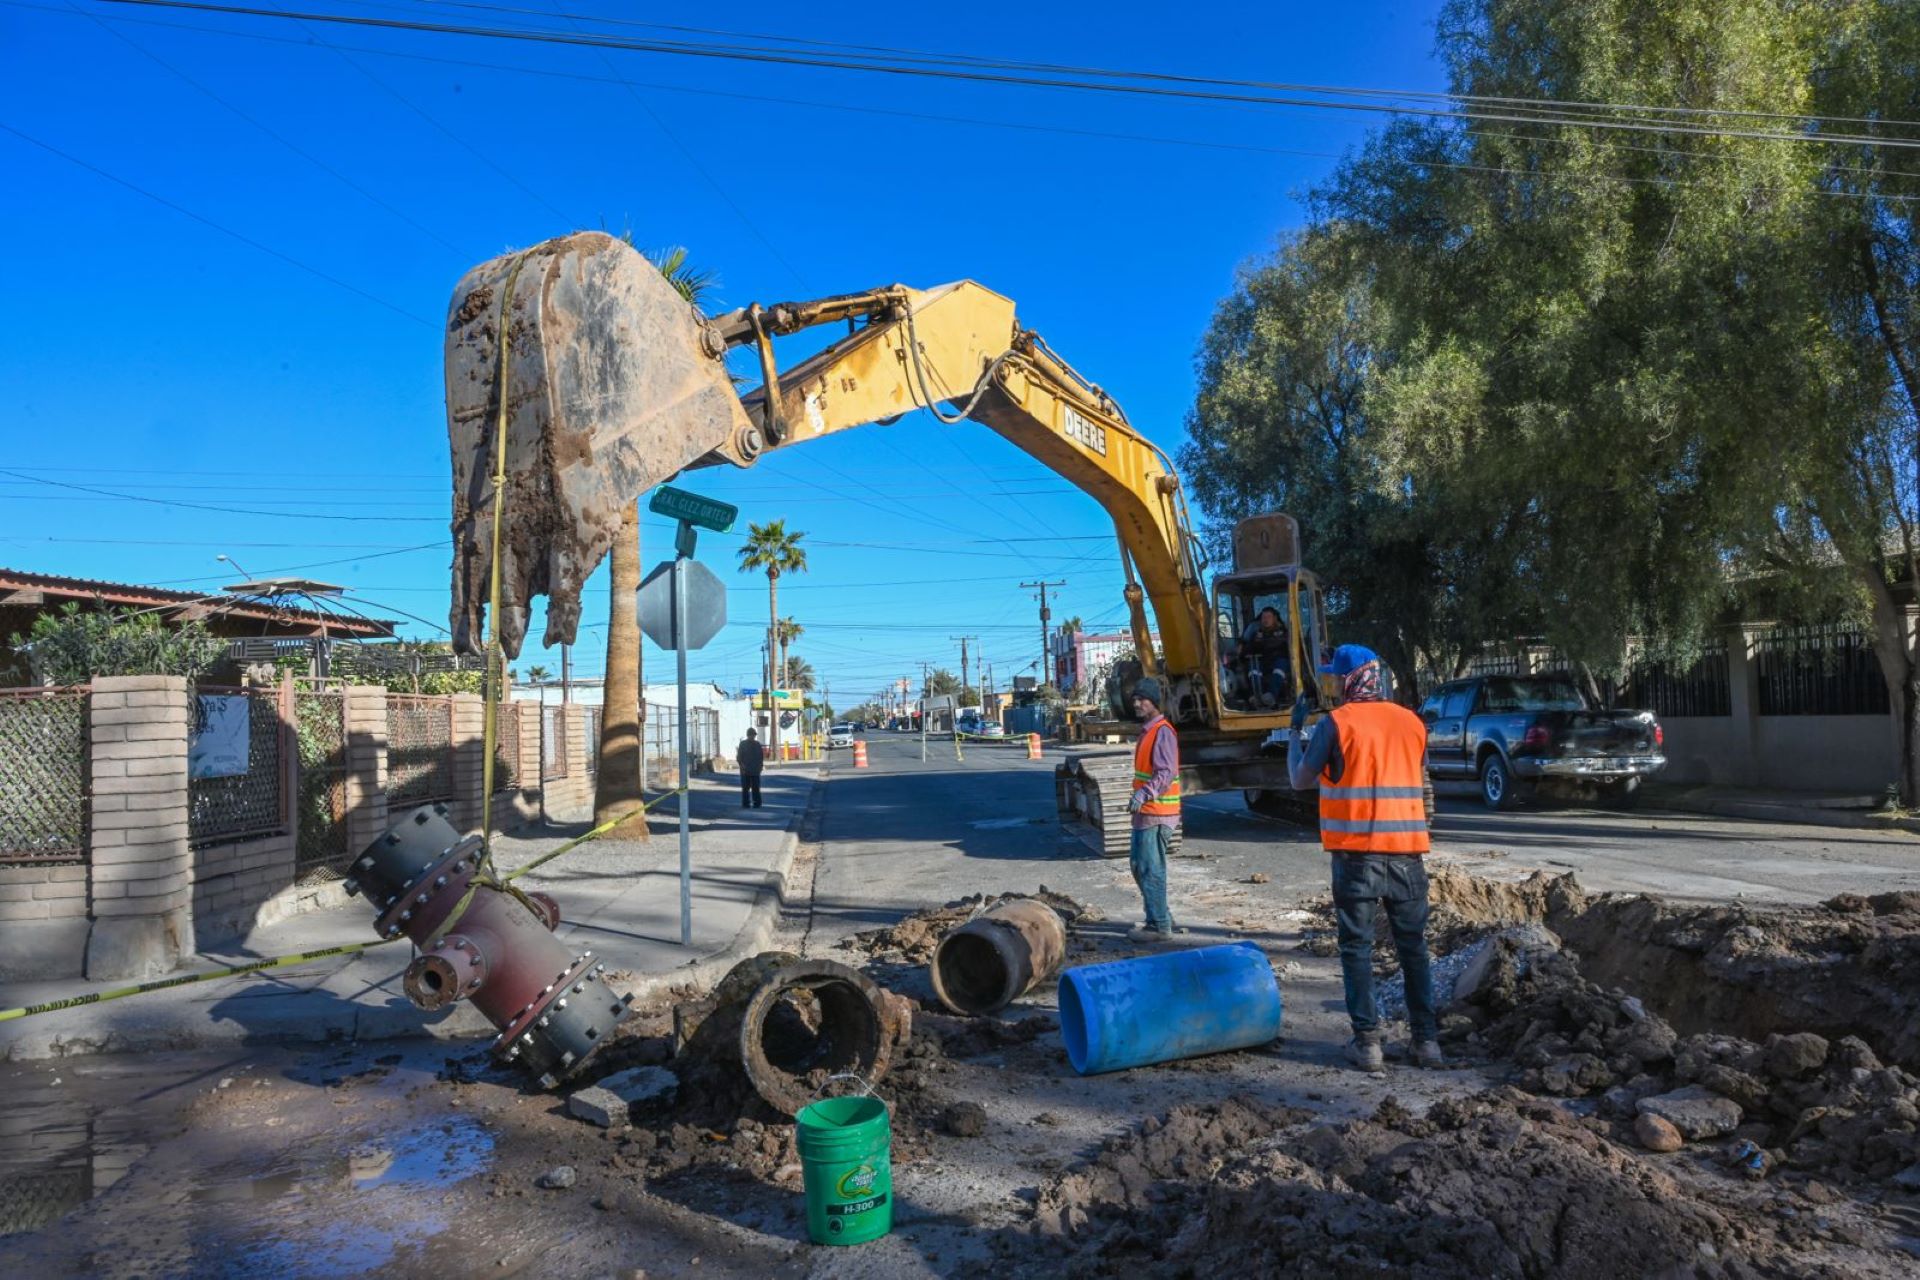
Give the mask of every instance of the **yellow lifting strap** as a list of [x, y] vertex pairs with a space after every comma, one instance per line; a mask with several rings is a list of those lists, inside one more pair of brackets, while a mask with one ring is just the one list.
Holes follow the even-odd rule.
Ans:
[[526, 259], [524, 254], [516, 258], [506, 282], [498, 325], [499, 342], [497, 376], [496, 466], [492, 480], [492, 505], [490, 591], [487, 621], [485, 692], [483, 715], [483, 781], [481, 803], [482, 855], [490, 861], [491, 816], [498, 723], [497, 701], [504, 676], [504, 655], [499, 637], [498, 616], [502, 606], [501, 534], [507, 475], [507, 439], [512, 343], [510, 312], [518, 277]]

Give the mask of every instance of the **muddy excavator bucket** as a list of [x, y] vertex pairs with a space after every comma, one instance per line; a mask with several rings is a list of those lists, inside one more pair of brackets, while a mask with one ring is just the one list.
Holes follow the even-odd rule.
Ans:
[[[454, 484], [451, 630], [458, 652], [480, 651], [493, 557], [494, 482], [503, 397], [507, 456], [499, 544], [502, 596], [495, 627], [509, 659], [521, 651], [532, 596], [549, 596], [544, 644], [572, 643], [579, 622], [581, 586], [611, 546], [625, 514], [643, 492], [671, 478], [691, 462], [750, 433], [753, 427], [722, 365], [720, 343], [652, 263], [623, 241], [601, 233], [576, 233], [482, 263], [461, 279], [451, 302], [445, 348], [446, 402]], [[500, 341], [503, 316], [509, 339], [504, 369]]]

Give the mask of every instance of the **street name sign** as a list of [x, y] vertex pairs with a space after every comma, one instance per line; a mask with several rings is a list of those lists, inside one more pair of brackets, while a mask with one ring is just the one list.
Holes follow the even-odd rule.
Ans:
[[669, 486], [663, 485], [656, 489], [649, 503], [649, 511], [721, 533], [729, 532], [738, 515], [738, 507], [723, 502]]

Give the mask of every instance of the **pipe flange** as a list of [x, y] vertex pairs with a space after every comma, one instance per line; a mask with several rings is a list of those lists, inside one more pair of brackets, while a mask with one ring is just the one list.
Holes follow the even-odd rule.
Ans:
[[631, 1012], [632, 995], [616, 995], [605, 980], [605, 965], [588, 950], [561, 973], [495, 1037], [492, 1046], [497, 1061], [521, 1065], [539, 1078], [543, 1087], [551, 1088], [575, 1070]]
[[388, 897], [385, 909], [375, 922], [375, 933], [386, 939], [416, 933], [428, 919], [444, 918], [468, 887], [480, 868], [480, 838], [472, 837], [455, 845], [437, 862], [417, 871], [411, 879]]

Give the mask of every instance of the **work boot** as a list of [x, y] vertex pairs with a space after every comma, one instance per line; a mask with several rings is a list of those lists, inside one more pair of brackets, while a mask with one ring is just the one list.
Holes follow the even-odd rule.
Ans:
[[1439, 1043], [1433, 1039], [1414, 1039], [1409, 1046], [1408, 1056], [1413, 1065], [1423, 1068], [1440, 1069], [1447, 1065]]
[[1349, 1063], [1363, 1071], [1376, 1074], [1385, 1072], [1386, 1066], [1381, 1043], [1377, 1035], [1356, 1035], [1345, 1046], [1344, 1055]]
[[1170, 941], [1176, 932], [1173, 928], [1161, 929], [1145, 924], [1132, 928], [1127, 935], [1129, 941], [1137, 943], [1156, 943]]

